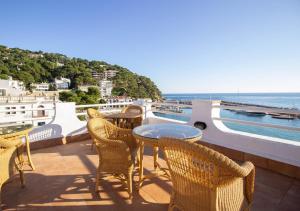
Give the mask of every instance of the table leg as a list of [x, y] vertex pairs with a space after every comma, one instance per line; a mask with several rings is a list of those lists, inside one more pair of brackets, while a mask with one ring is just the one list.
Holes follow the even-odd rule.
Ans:
[[154, 165], [154, 169], [156, 172], [158, 165], [158, 152], [159, 148], [156, 146], [153, 147], [153, 151]]
[[143, 172], [143, 161], [144, 147], [144, 143], [141, 139], [140, 142], [140, 150], [139, 165], [139, 177], [138, 188], [139, 190], [141, 186], [144, 178], [142, 177], [144, 177]]
[[26, 150], [29, 164], [33, 171], [34, 169], [35, 171], [35, 167], [32, 161], [31, 156], [30, 150], [29, 137], [27, 133], [25, 137], [26, 141]]

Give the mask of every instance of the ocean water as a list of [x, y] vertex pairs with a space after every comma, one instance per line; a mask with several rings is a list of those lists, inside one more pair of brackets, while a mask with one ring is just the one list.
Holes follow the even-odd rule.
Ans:
[[[163, 97], [168, 100], [193, 100], [197, 99], [210, 100], [222, 100], [226, 101], [244, 103], [277, 107], [286, 108], [296, 108], [300, 110], [300, 93], [255, 93], [223, 94], [215, 93], [213, 94], [164, 94]], [[264, 127], [252, 126], [233, 123], [223, 122], [226, 126], [234, 130], [240, 131], [273, 137], [281, 138], [300, 142], [300, 132], [296, 132], [292, 131], [276, 129]], [[238, 113], [231, 111], [225, 110], [221, 110], [221, 117], [249, 121], [264, 123], [287, 126], [296, 127], [300, 127], [300, 119], [289, 120], [281, 119], [275, 119], [268, 115], [262, 116], [251, 116]], [[189, 121], [189, 117], [179, 116], [175, 114], [167, 114], [155, 113], [155, 115], [185, 121]], [[184, 109], [184, 113], [191, 116], [191, 109]]]
[[276, 107], [291, 108], [296, 108], [300, 109], [300, 93], [222, 93], [214, 93], [210, 94], [164, 94], [163, 97], [170, 100], [193, 100], [197, 99], [210, 100], [220, 100], [233, 102], [246, 103], [258, 105], [272, 106]]

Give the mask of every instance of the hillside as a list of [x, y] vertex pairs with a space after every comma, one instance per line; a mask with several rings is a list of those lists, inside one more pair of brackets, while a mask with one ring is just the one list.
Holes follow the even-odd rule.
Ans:
[[92, 78], [91, 71], [102, 72], [106, 70], [117, 70], [119, 71], [113, 79], [114, 84], [113, 95], [120, 95], [125, 94], [131, 97], [138, 98], [152, 98], [153, 100], [161, 98], [161, 92], [150, 78], [138, 75], [123, 67], [116, 65], [112, 65], [102, 61], [91, 61], [79, 58], [71, 58], [61, 54], [55, 53], [48, 53], [40, 51], [36, 52], [34, 51], [24, 50], [17, 48], [10, 48], [0, 45], [0, 79], [7, 79], [9, 75], [15, 79], [23, 81], [28, 89], [31, 83], [49, 82], [53, 82], [56, 77], [65, 77], [71, 79], [71, 88], [74, 89], [81, 85], [96, 85], [97, 81]]

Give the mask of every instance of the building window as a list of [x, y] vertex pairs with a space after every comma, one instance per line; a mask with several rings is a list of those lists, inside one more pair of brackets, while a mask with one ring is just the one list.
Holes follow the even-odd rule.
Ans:
[[45, 125], [45, 122], [38, 122], [38, 126], [42, 126]]
[[[11, 107], [12, 110], [16, 110], [16, 107]], [[14, 112], [11, 112], [11, 114], [16, 114], [16, 111], [12, 111]]]
[[[25, 109], [25, 106], [21, 106], [21, 109]], [[25, 111], [21, 111], [22, 114], [25, 114]]]

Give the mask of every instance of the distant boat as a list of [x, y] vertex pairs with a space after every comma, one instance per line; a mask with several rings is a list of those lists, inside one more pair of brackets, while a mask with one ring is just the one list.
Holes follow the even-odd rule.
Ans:
[[267, 113], [261, 112], [247, 111], [248, 114], [252, 116], [265, 116], [266, 114]]
[[270, 113], [270, 114], [272, 118], [281, 119], [292, 120], [296, 118], [295, 116], [287, 114], [272, 113]]
[[236, 110], [235, 112], [239, 114], [241, 114], [249, 116], [264, 116], [267, 114], [263, 112], [250, 111], [240, 110]]

